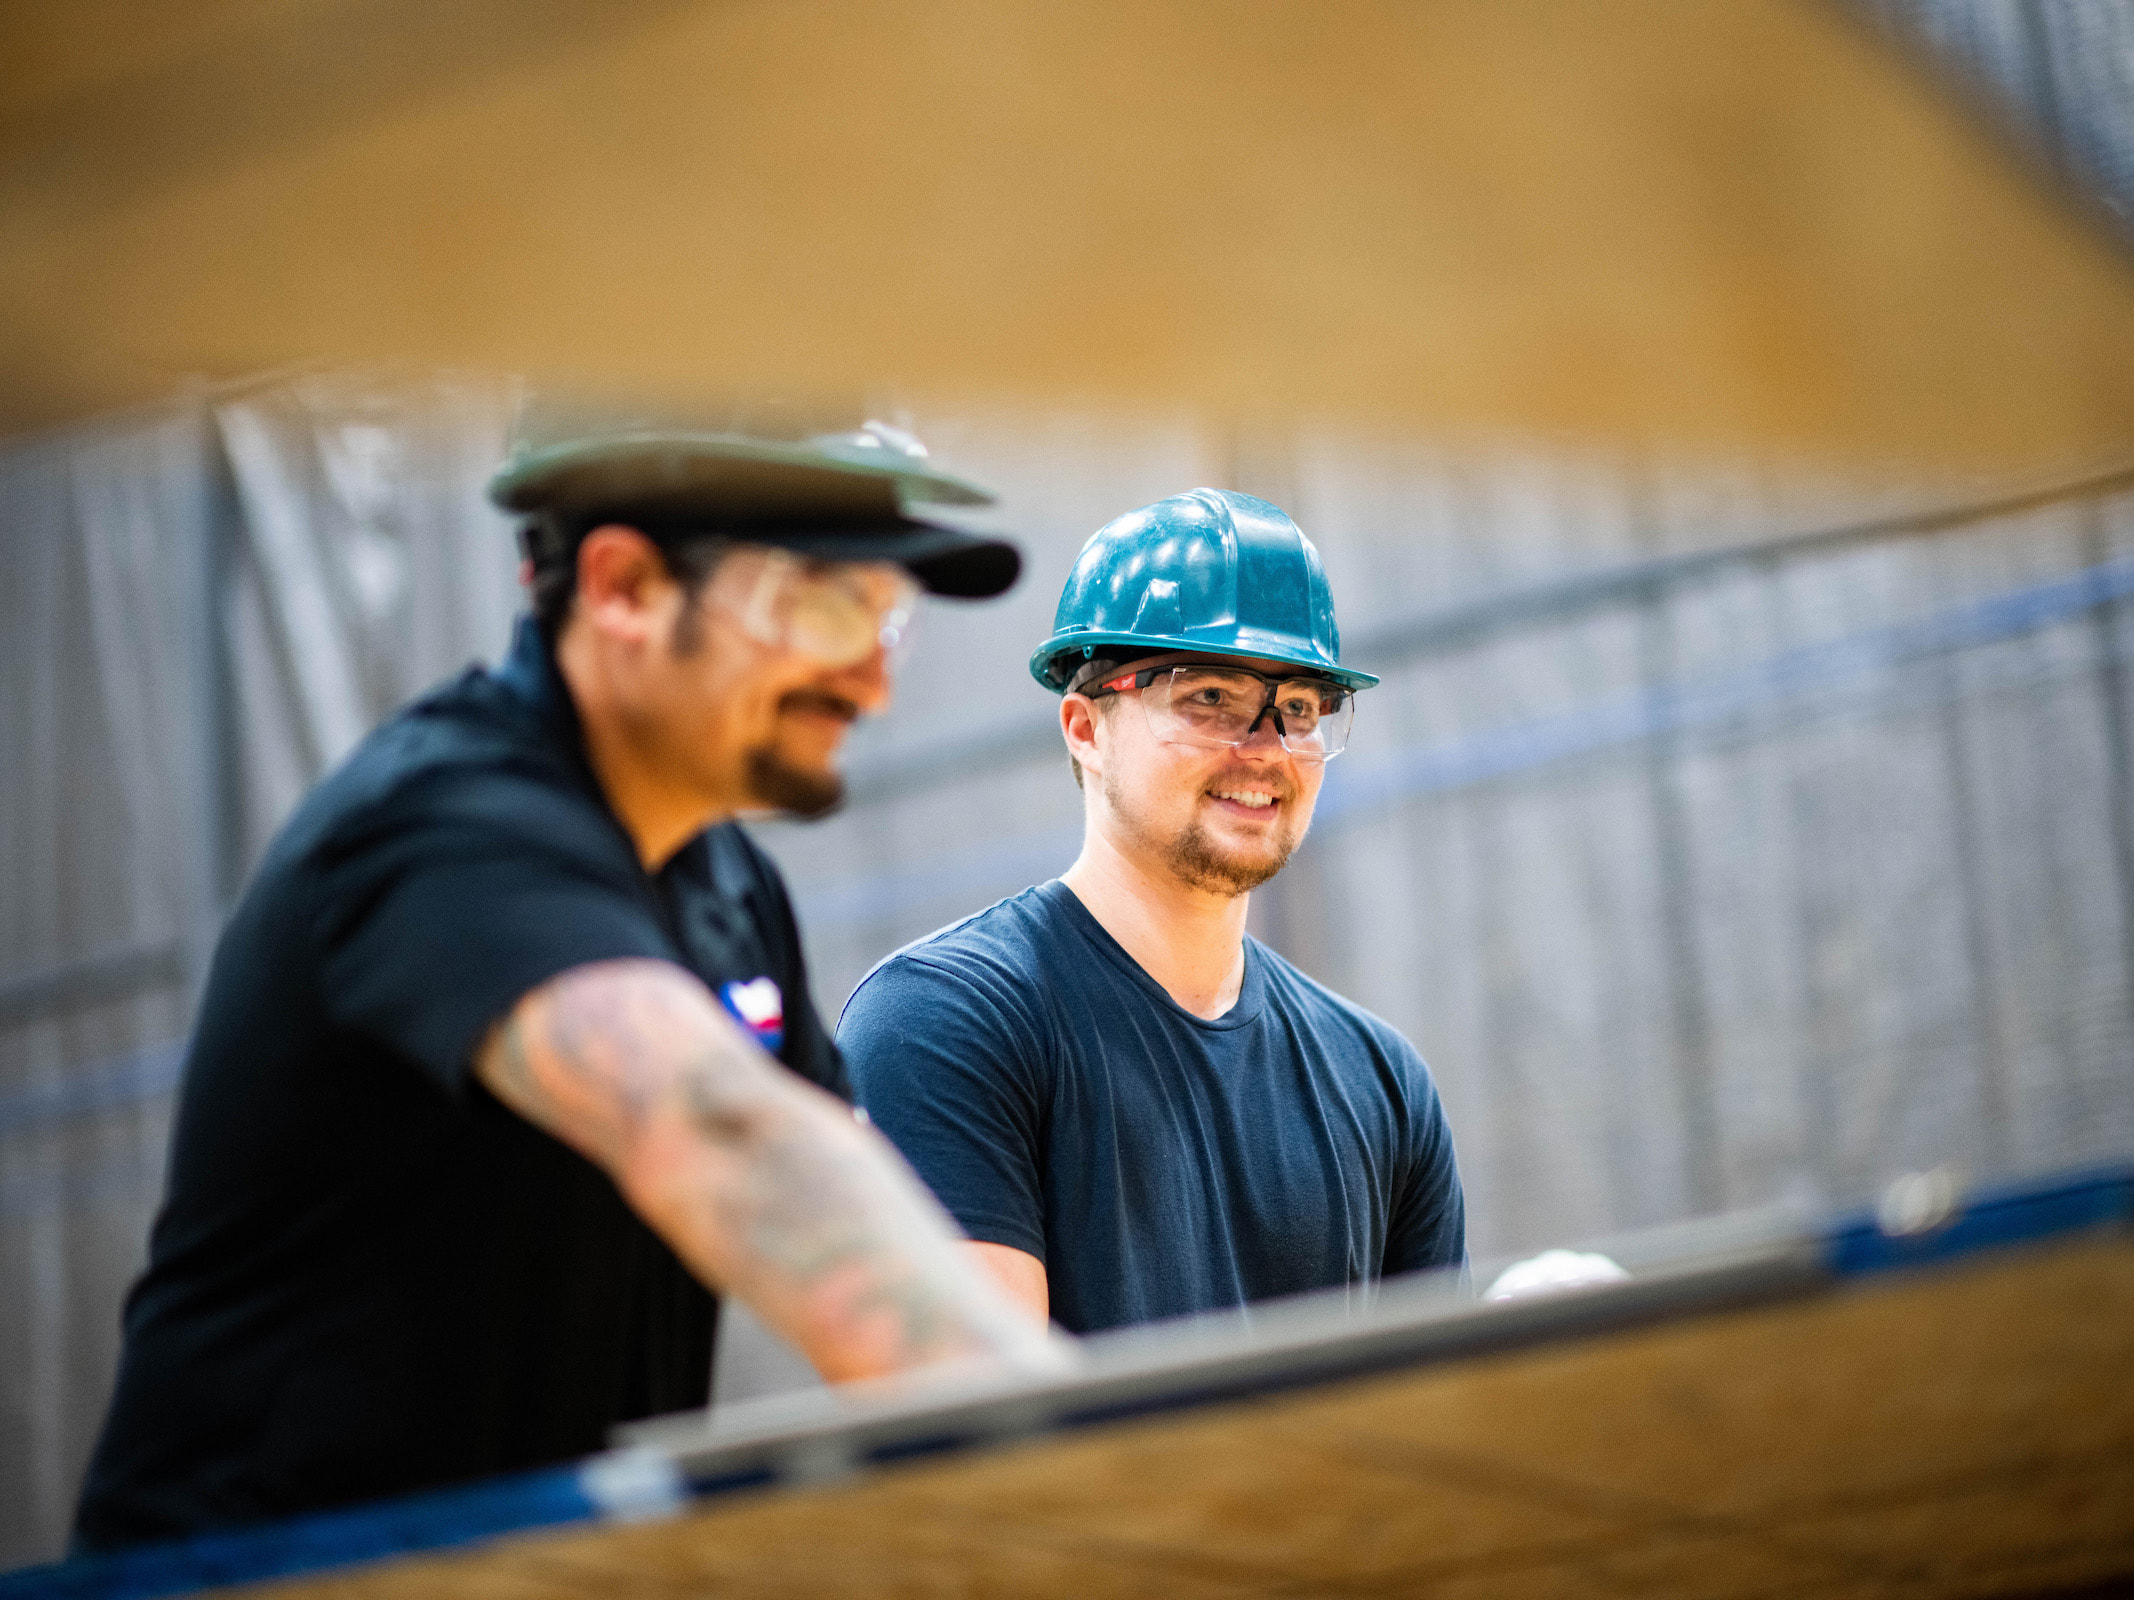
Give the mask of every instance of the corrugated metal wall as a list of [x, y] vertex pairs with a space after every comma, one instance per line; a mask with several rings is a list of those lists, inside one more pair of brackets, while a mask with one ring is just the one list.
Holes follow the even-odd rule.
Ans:
[[140, 1261], [160, 1184], [183, 1033], [225, 906], [283, 815], [312, 780], [393, 704], [503, 642], [516, 599], [510, 529], [479, 502], [479, 486], [501, 452], [515, 394], [495, 382], [315, 378], [189, 402], [14, 446], [0, 456], [0, 724], [0, 1168], [0, 1566], [57, 1553], [116, 1364], [119, 1302]]
[[[1325, 550], [1354, 660], [1386, 673], [1330, 782], [1314, 838], [1253, 906], [1261, 935], [1416, 1038], [1444, 1083], [1468, 1177], [1477, 1250], [1505, 1250], [1732, 1205], [1860, 1198], [1893, 1171], [1950, 1159], [1983, 1176], [2134, 1151], [2134, 882], [2127, 676], [2134, 501], [2122, 487], [1959, 520], [1931, 534], [1857, 528], [1902, 500], [1853, 485], [1541, 453], [1444, 456], [1408, 443], [1308, 435], [1212, 438], [1165, 419], [999, 416], [927, 429], [943, 459], [1008, 491], [1003, 520], [1030, 546], [1030, 578], [1001, 604], [937, 609], [891, 716], [855, 742], [853, 805], [827, 824], [762, 830], [795, 881], [826, 1011], [887, 949], [1066, 865], [1080, 813], [1042, 694], [1022, 670], [1080, 540], [1117, 511], [1200, 482], [1250, 489], [1290, 507]], [[0, 452], [0, 968], [0, 1566], [55, 1553], [114, 1364], [117, 1302], [138, 1262], [159, 1179], [178, 1041], [221, 907], [296, 794], [391, 704], [501, 642], [514, 597], [508, 532], [477, 495], [505, 435], [508, 385], [376, 377], [307, 379], [191, 401]], [[2123, 7], [2086, 0], [1878, 0], [1877, 11], [1986, 61], [2075, 176], [2124, 202], [2134, 53]]]

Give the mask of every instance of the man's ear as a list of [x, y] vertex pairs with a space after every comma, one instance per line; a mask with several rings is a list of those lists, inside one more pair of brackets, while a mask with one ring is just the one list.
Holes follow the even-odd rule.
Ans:
[[656, 546], [642, 532], [622, 524], [604, 524], [587, 534], [578, 548], [576, 611], [594, 629], [624, 642], [642, 644], [666, 637], [681, 593]]
[[1081, 767], [1086, 774], [1102, 774], [1103, 756], [1097, 740], [1097, 725], [1101, 719], [1094, 702], [1086, 696], [1076, 693], [1069, 693], [1063, 696], [1059, 713], [1060, 723], [1069, 754]]

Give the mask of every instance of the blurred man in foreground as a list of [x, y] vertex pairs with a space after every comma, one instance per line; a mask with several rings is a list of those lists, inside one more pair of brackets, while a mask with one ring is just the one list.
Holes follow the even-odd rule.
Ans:
[[614, 1423], [706, 1403], [718, 1289], [739, 1295], [835, 1380], [978, 1356], [1045, 1368], [1059, 1360], [1043, 1326], [1000, 1293], [890, 1147], [849, 1113], [839, 1059], [809, 999], [797, 935], [777, 871], [728, 820], [746, 809], [820, 813], [838, 798], [837, 751], [851, 721], [888, 700], [888, 660], [919, 590], [985, 596], [1013, 582], [1014, 550], [909, 518], [904, 499], [980, 497], [926, 467], [886, 430], [791, 447], [693, 435], [636, 435], [557, 446], [509, 467], [491, 492], [525, 515], [535, 607], [499, 670], [474, 670], [396, 715], [308, 798], [278, 837], [223, 937], [188, 1059], [165, 1203], [127, 1313], [121, 1377], [77, 1518], [86, 1549], [169, 1537], [566, 1459], [601, 1449]]
[[1085, 845], [1069, 872], [900, 951], [870, 973], [849, 1001], [838, 1032], [860, 1100], [973, 1238], [969, 1248], [1033, 1309], [1079, 1333], [1463, 1262], [1465, 1214], [1450, 1134], [1425, 1064], [1394, 1029], [1316, 983], [1244, 932], [1250, 891], [1280, 870], [1307, 830], [1328, 760], [1341, 753], [1366, 674], [1341, 666], [1332, 601], [1315, 549], [1281, 510], [1241, 494], [1202, 489], [1121, 516], [1084, 547], [1031, 671], [1063, 698], [1059, 720], [1085, 800]]

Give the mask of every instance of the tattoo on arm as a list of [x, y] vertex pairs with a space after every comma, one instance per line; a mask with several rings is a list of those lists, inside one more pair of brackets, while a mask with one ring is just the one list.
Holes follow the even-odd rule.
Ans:
[[576, 969], [526, 996], [486, 1042], [476, 1062], [483, 1081], [509, 1105], [607, 1168], [636, 1208], [706, 1282], [737, 1293], [797, 1343], [832, 1378], [873, 1375], [987, 1349], [1050, 1364], [1042, 1329], [965, 1257], [947, 1219], [880, 1136], [858, 1124], [843, 1105], [784, 1071], [739, 1030], [692, 977], [661, 962], [617, 962]]
[[[764, 1129], [721, 1207], [726, 1225], [746, 1241], [751, 1257], [795, 1292], [836, 1303], [839, 1316], [856, 1325], [871, 1325], [899, 1367], [970, 1348], [970, 1329], [956, 1316], [947, 1286], [913, 1258], [912, 1237], [934, 1221], [918, 1207], [893, 1208], [896, 1195], [868, 1182], [870, 1175], [855, 1158], [865, 1152], [867, 1137], [855, 1125], [848, 1142], [822, 1138], [822, 1130], [801, 1121], [780, 1119]], [[691, 1080], [698, 1116], [721, 1128], [730, 1118], [703, 1080]]]
[[613, 1171], [662, 1101], [680, 1084], [698, 1077], [740, 1076], [761, 1082], [769, 1071], [694, 978], [663, 962], [614, 961], [571, 970], [524, 996], [491, 1035], [477, 1056], [477, 1074], [506, 1103]]

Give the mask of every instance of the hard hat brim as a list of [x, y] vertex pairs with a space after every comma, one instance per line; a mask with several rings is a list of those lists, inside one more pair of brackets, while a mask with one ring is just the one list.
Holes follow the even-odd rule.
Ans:
[[[1140, 658], [1179, 651], [1214, 656], [1237, 656], [1269, 661], [1334, 680], [1353, 692], [1375, 686], [1381, 681], [1376, 675], [1329, 663], [1304, 647], [1287, 646], [1278, 640], [1252, 640], [1249, 635], [1218, 640], [1188, 635], [1153, 635], [1122, 632], [1074, 631], [1054, 635], [1034, 651], [1028, 663], [1032, 677], [1053, 693], [1064, 693], [1075, 664], [1097, 653]], [[1055, 672], [1063, 664], [1065, 672]]]

